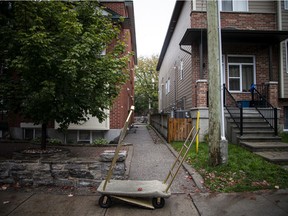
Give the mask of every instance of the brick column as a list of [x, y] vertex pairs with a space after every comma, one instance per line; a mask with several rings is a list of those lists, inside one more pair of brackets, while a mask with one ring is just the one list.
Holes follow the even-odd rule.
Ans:
[[206, 80], [197, 80], [196, 83], [196, 107], [207, 107], [208, 102], [207, 100], [208, 94], [207, 96], [208, 92], [208, 81]]
[[271, 81], [264, 84], [268, 85], [268, 102], [273, 106], [276, 108], [278, 107], [278, 82], [272, 81]]

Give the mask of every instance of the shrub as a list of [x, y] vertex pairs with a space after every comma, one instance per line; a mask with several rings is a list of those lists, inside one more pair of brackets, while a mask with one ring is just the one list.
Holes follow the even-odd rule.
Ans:
[[97, 138], [99, 139], [95, 139], [93, 142], [93, 145], [105, 145], [109, 143], [106, 139], [102, 138]]

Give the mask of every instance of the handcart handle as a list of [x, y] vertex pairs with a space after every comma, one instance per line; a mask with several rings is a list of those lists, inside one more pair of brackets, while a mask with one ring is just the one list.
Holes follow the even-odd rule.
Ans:
[[124, 126], [121, 131], [119, 140], [117, 146], [116, 151], [115, 149], [114, 159], [113, 157], [112, 163], [109, 169], [107, 176], [105, 180], [105, 182], [103, 186], [103, 191], [105, 191], [107, 184], [110, 180], [115, 166], [116, 162], [117, 161], [119, 152], [122, 146], [122, 143], [125, 137], [126, 133], [129, 123], [131, 117], [134, 110], [134, 106], [131, 106], [131, 108], [127, 118], [125, 122]]

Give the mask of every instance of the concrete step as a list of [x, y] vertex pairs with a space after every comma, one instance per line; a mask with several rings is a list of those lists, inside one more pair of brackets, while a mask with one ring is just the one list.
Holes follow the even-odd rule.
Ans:
[[254, 153], [262, 157], [266, 160], [270, 162], [282, 165], [288, 165], [288, 151], [267, 151], [263, 152], [256, 152]]
[[[273, 129], [269, 127], [261, 127], [263, 128], [257, 127], [244, 127], [243, 130], [244, 134], [248, 133], [253, 134], [265, 133], [266, 135], [266, 133], [274, 135], [274, 129]], [[237, 127], [233, 127], [233, 131], [236, 133], [239, 133], [240, 131], [240, 129], [236, 126]]]
[[262, 136], [248, 135], [242, 135], [244, 136], [240, 136], [236, 137], [238, 138], [238, 143], [245, 142], [279, 142], [281, 141], [281, 137], [277, 136], [264, 136], [266, 137]]
[[[243, 121], [243, 123], [247, 123], [260, 124], [269, 124], [262, 118], [244, 118]], [[233, 122], [235, 121], [231, 118], [229, 118], [228, 120], [229, 122]], [[235, 118], [236, 123], [237, 122], [240, 122], [240, 118]]]
[[[259, 137], [257, 138], [262, 137], [267, 139], [271, 139], [269, 138], [274, 136], [274, 131], [256, 131], [248, 130], [244, 129], [243, 132], [244, 135], [245, 133], [245, 136], [254, 137]], [[239, 135], [240, 137], [240, 130], [236, 130], [238, 131], [234, 131], [238, 137]]]
[[256, 142], [242, 141], [241, 140], [240, 145], [253, 152], [257, 152], [272, 151], [288, 151], [288, 144], [286, 143], [280, 142], [274, 141], [276, 142]]

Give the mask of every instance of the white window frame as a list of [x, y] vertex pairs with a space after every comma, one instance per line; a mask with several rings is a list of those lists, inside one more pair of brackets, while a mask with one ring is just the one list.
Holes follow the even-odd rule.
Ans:
[[[285, 41], [285, 54], [286, 56], [285, 55], [286, 69], [286, 73], [288, 73], [288, 39], [286, 40]], [[282, 43], [281, 46], [283, 46]], [[288, 3], [288, 0], [287, 1]]]
[[184, 77], [184, 63], [182, 59], [180, 62], [179, 72], [180, 70], [180, 79], [181, 81]]
[[170, 77], [169, 77], [165, 84], [165, 89], [166, 95], [170, 93]]
[[225, 62], [226, 62], [225, 57], [227, 56], [223, 55], [222, 56], [222, 72], [223, 84], [227, 85], [226, 84], [226, 68], [225, 65], [226, 67]]
[[34, 128], [28, 127], [24, 127], [23, 130], [23, 138], [24, 140], [28, 140], [30, 139], [25, 137], [28, 136], [26, 134], [26, 130], [32, 130], [32, 139], [35, 139], [39, 136], [36, 136], [36, 130], [40, 130], [40, 128]]
[[[239, 3], [239, 0], [231, 0], [232, 2], [232, 11], [224, 11], [226, 12], [248, 12], [249, 8], [248, 3], [249, 5], [249, 1], [247, 0], [242, 0], [240, 1], [246, 2], [246, 8], [243, 10], [241, 10], [237, 9], [237, 5], [236, 2]], [[222, 2], [223, 4], [222, 0], [220, 2], [220, 11], [223, 11], [222, 8]]]
[[[227, 82], [228, 86], [228, 90], [233, 93], [245, 93], [247, 92], [243, 92], [242, 79], [242, 65], [251, 65], [252, 63], [229, 63], [229, 57], [240, 57], [238, 58], [245, 57], [251, 57], [253, 58], [253, 79], [255, 84], [256, 82], [256, 64], [255, 59], [256, 59], [254, 55], [227, 55], [227, 72], [228, 78]], [[241, 66], [240, 69], [240, 90], [230, 90], [230, 74], [229, 67], [231, 65], [237, 65]]]
[[[92, 143], [92, 131], [90, 130], [77, 130], [77, 142], [88, 142], [89, 140], [89, 143]], [[80, 131], [89, 131], [89, 138], [87, 139], [81, 139], [80, 136]]]
[[284, 0], [284, 9], [287, 10], [288, 10], [288, 0]]
[[167, 96], [168, 93], [168, 81], [166, 81], [165, 84], [165, 92]]

